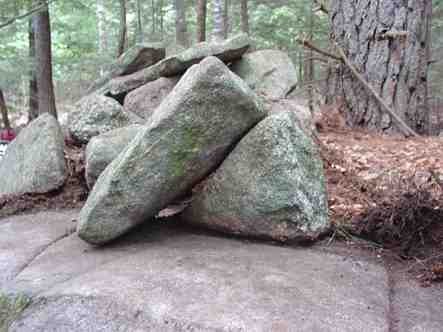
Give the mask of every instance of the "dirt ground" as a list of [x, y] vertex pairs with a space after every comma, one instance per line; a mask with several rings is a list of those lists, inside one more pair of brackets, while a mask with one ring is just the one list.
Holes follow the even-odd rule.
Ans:
[[[443, 138], [437, 137], [405, 138], [382, 135], [366, 131], [347, 128], [337, 112], [329, 112], [317, 122], [319, 132], [315, 138], [320, 147], [326, 173], [330, 218], [334, 226], [330, 236], [325, 242], [341, 241], [352, 247], [364, 248], [378, 257], [382, 257], [391, 268], [403, 271], [427, 286], [434, 282], [443, 282], [443, 148]], [[19, 213], [80, 207], [87, 198], [88, 192], [84, 178], [84, 154], [82, 148], [68, 145], [65, 152], [69, 173], [68, 182], [57, 191], [47, 194], [0, 197], [0, 218]]]

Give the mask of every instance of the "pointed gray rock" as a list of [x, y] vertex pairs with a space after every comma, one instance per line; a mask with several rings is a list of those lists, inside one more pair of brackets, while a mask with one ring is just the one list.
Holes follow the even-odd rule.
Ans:
[[175, 199], [187, 192], [220, 164], [234, 144], [252, 127], [266, 115], [259, 98], [241, 79], [230, 71], [221, 61], [214, 57], [208, 57], [199, 64], [189, 69], [168, 97], [153, 114], [146, 128], [141, 131], [128, 146], [106, 169], [98, 179], [80, 215], [78, 234], [83, 240], [95, 244], [102, 244], [121, 235], [138, 224], [149, 220]]
[[183, 213], [182, 218], [190, 223], [231, 234], [264, 238], [280, 241], [312, 241], [329, 229], [327, 201], [322, 162], [313, 141], [299, 128], [295, 114], [285, 112], [272, 114], [260, 123], [244, 137], [220, 167], [201, 187], [192, 200], [191, 204]]
[[47, 112], [30, 123], [27, 127], [22, 130], [15, 140], [10, 143], [4, 157], [0, 162], [0, 195], [10, 194], [33, 193], [45, 193], [56, 189], [63, 185], [66, 175], [64, 153], [64, 137], [61, 129], [56, 119]]

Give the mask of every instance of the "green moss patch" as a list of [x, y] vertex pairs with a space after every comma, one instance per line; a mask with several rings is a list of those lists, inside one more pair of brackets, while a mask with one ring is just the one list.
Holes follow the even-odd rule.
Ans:
[[0, 332], [7, 332], [9, 328], [13, 321], [18, 318], [21, 313], [26, 309], [30, 302], [30, 298], [22, 294], [13, 296], [8, 296], [4, 294], [0, 293]]

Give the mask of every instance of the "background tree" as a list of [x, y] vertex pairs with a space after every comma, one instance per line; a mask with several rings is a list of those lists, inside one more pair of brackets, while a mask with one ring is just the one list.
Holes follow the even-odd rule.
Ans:
[[142, 43], [144, 39], [144, 32], [142, 18], [142, 7], [141, 0], [136, 0], [136, 12], [137, 16], [136, 31], [136, 39], [137, 43]]
[[215, 40], [222, 40], [224, 37], [224, 33], [225, 29], [224, 26], [223, 1], [221, 0], [212, 0], [212, 39]]
[[[35, 22], [35, 36], [37, 67], [38, 104], [40, 114], [47, 112], [51, 114], [57, 118], [57, 113], [54, 92], [52, 73], [52, 60], [51, 37], [51, 31], [49, 11], [47, 4], [44, 9], [34, 16]], [[37, 3], [41, 4], [45, 2], [38, 1]]]
[[207, 0], [197, 0], [197, 6], [196, 10], [197, 14], [197, 33], [196, 31], [197, 39], [196, 37], [197, 42], [202, 42], [206, 40], [206, 27], [207, 5]]
[[183, 0], [174, 0], [174, 6], [176, 14], [176, 21], [175, 19], [176, 27], [176, 40], [177, 44], [182, 45], [180, 46], [187, 47], [188, 45], [187, 33], [186, 10], [185, 1]]
[[2, 118], [3, 125], [5, 129], [11, 129], [10, 120], [9, 122], [8, 112], [4, 96], [2, 89], [0, 87], [0, 110]]
[[128, 42], [127, 34], [127, 30], [126, 9], [126, 0], [119, 0], [120, 6], [120, 30], [119, 35], [117, 53], [117, 57], [119, 57], [124, 53], [127, 46], [127, 40]]
[[[433, 3], [429, 0], [403, 1], [386, 1], [366, 0], [357, 2], [350, 0], [331, 0], [330, 5], [330, 12], [332, 35], [357, 70], [371, 86], [406, 124], [418, 133], [427, 133], [429, 121], [428, 96], [428, 82], [429, 40], [430, 9]], [[361, 126], [390, 132], [399, 131], [399, 127], [395, 126], [390, 116], [382, 110], [380, 105], [344, 64], [337, 64], [335, 79], [331, 93], [343, 100], [346, 107], [345, 115], [348, 123], [355, 126]]]
[[30, 67], [29, 74], [29, 102], [28, 121], [32, 121], [34, 119], [38, 117], [38, 90], [36, 70], [36, 58], [35, 35], [35, 28], [33, 22], [34, 21], [31, 17], [28, 21], [28, 32], [29, 54]]
[[241, 18], [240, 23], [241, 21], [240, 27], [241, 25], [241, 31], [245, 33], [249, 34], [249, 23], [248, 4], [248, 0], [240, 0], [241, 7], [240, 12], [240, 16]]

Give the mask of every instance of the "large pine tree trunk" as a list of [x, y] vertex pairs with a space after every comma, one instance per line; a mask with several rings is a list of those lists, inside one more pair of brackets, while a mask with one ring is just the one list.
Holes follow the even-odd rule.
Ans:
[[[429, 117], [427, 101], [427, 74], [429, 55], [429, 22], [431, 18], [428, 14], [432, 4], [430, 0], [331, 0], [329, 9], [332, 36], [359, 72], [392, 109], [396, 113], [413, 129], [419, 133], [427, 133]], [[332, 96], [343, 102], [346, 120], [351, 126], [360, 126], [390, 132], [400, 131], [388, 114], [383, 111], [378, 103], [344, 65], [337, 65], [333, 83], [329, 85]]]
[[37, 67], [38, 100], [39, 110], [39, 115], [47, 112], [53, 115], [57, 118], [57, 114], [55, 100], [52, 73], [52, 62], [51, 39], [51, 33], [49, 11], [46, 5], [46, 9], [38, 13], [35, 17], [35, 36]]
[[197, 0], [197, 42], [202, 42], [206, 40], [206, 26], [207, 6], [207, 0]]
[[185, 2], [184, 0], [183, 0], [174, 0], [175, 9], [176, 13], [176, 42], [180, 45], [186, 47], [188, 46], [187, 35], [186, 11]]

